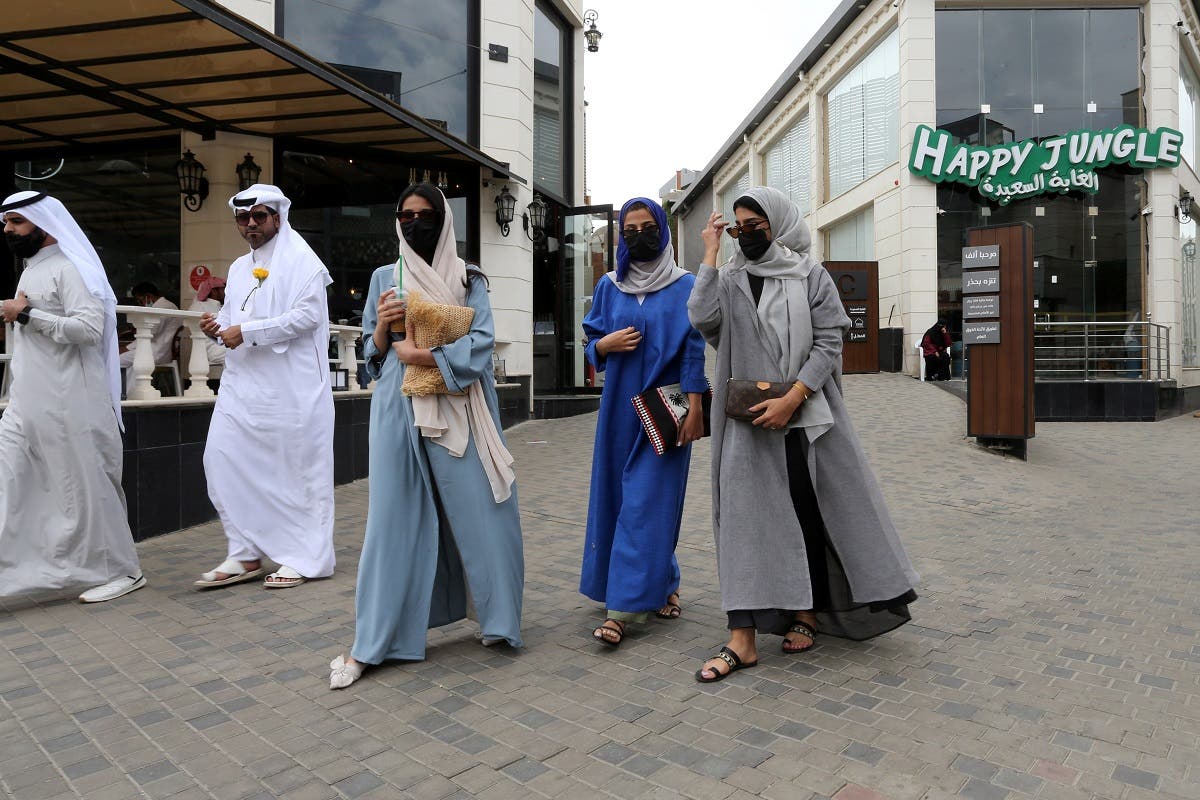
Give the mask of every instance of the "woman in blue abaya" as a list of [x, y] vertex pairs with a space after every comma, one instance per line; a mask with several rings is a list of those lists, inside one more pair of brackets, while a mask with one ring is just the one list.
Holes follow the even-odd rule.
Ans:
[[[595, 440], [587, 530], [580, 591], [589, 598], [606, 604], [607, 620], [592, 632], [597, 641], [615, 647], [621, 643], [627, 623], [647, 621], [653, 613], [668, 619], [680, 616], [679, 569], [674, 553], [680, 529], [690, 457], [690, 443], [704, 435], [702, 397], [709, 387], [704, 374], [704, 340], [687, 319], [687, 303], [695, 277], [675, 264], [665, 212], [654, 200], [636, 197], [625, 204], [620, 213], [616, 271], [603, 276], [595, 287], [592, 308], [582, 323], [587, 337], [586, 356], [597, 372], [606, 372]], [[675, 442], [660, 456], [655, 453], [631, 402], [633, 397], [648, 390], [675, 384], [689, 399], [689, 409]]]

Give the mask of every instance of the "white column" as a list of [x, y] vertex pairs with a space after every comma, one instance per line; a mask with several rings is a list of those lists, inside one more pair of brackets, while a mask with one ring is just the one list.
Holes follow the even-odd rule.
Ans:
[[155, 366], [152, 348], [152, 338], [157, 316], [150, 312], [126, 311], [126, 317], [136, 330], [134, 345], [135, 358], [131, 367], [135, 377], [133, 387], [126, 393], [129, 400], [149, 400], [159, 398], [160, 394], [152, 388], [152, 374]]
[[919, 361], [915, 349], [923, 333], [937, 319], [937, 197], [935, 184], [911, 173], [906, 169], [917, 124], [933, 124], [936, 119], [934, 0], [906, 0], [899, 8], [898, 17], [900, 45], [900, 167], [899, 176], [900, 200], [900, 285], [901, 311], [905, 333], [905, 371], [911, 375], [919, 375]]
[[184, 396], [191, 397], [210, 397], [214, 395], [213, 391], [207, 384], [210, 368], [206, 345], [210, 340], [200, 329], [198, 317], [184, 319], [185, 325], [190, 335], [192, 345], [188, 366], [189, 388], [185, 390]]
[[356, 330], [344, 331], [340, 330], [335, 332], [338, 345], [338, 361], [339, 367], [348, 371], [347, 388], [358, 388], [357, 381], [357, 371], [358, 363], [355, 346], [359, 334]]
[[[1182, 346], [1180, 325], [1182, 308], [1182, 266], [1179, 237], [1179, 225], [1175, 212], [1179, 196], [1179, 179], [1174, 169], [1155, 169], [1145, 173], [1153, 212], [1148, 221], [1148, 274], [1146, 284], [1145, 310], [1153, 322], [1170, 327], [1170, 358], [1172, 369], [1169, 377], [1178, 381], [1182, 379]], [[1176, 0], [1155, 0], [1146, 4], [1145, 23], [1145, 71], [1149, 78], [1146, 91], [1147, 127], [1153, 129], [1163, 126], [1178, 129], [1180, 34], [1175, 24], [1183, 15]]]

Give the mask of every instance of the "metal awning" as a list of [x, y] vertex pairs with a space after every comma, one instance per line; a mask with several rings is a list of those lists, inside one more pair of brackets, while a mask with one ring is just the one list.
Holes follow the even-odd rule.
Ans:
[[518, 180], [507, 166], [268, 32], [208, 0], [45, 0], [17, 5], [8, 4], [0, 18], [0, 152], [85, 148], [94, 144], [156, 138], [186, 130], [209, 136], [219, 131], [269, 137], [281, 137], [395, 153], [413, 157], [475, 163]]

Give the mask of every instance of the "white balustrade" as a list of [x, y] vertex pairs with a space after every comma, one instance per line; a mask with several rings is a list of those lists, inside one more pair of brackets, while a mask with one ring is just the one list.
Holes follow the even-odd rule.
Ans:
[[155, 366], [152, 348], [152, 337], [157, 323], [164, 316], [184, 315], [195, 312], [184, 312], [138, 306], [117, 306], [118, 312], [125, 314], [126, 318], [136, 329], [134, 345], [134, 359], [131, 368], [134, 373], [133, 384], [126, 394], [128, 400], [152, 400], [161, 396], [152, 386], [152, 377]]
[[[127, 400], [177, 402], [183, 398], [163, 398], [152, 385], [152, 378], [155, 367], [152, 348], [152, 336], [157, 323], [167, 318], [180, 319], [191, 342], [191, 352], [187, 365], [179, 364], [180, 371], [186, 373], [191, 385], [183, 393], [185, 398], [200, 400], [211, 399], [215, 394], [207, 384], [211, 373], [206, 345], [210, 340], [199, 328], [201, 312], [186, 311], [138, 306], [117, 306], [118, 313], [123, 314], [136, 330], [134, 343], [133, 380], [127, 395]], [[348, 370], [348, 389], [357, 390], [358, 359], [356, 349], [357, 342], [362, 333], [361, 328], [341, 325], [330, 325], [330, 334], [337, 344], [336, 366]], [[6, 336], [6, 346], [10, 338]]]
[[6, 400], [8, 395], [8, 391], [11, 380], [11, 353], [14, 343], [13, 332], [14, 326], [11, 324], [4, 324], [5, 335], [3, 345], [0, 349], [0, 363], [4, 367], [2, 376], [0, 376], [0, 400]]
[[357, 381], [358, 363], [356, 348], [356, 344], [362, 332], [360, 328], [340, 325], [330, 325], [331, 336], [336, 338], [338, 356], [336, 362], [339, 368], [348, 370], [347, 389], [358, 389]]
[[189, 362], [187, 366], [190, 385], [184, 392], [184, 396], [191, 397], [212, 397], [216, 393], [207, 385], [210, 373], [210, 364], [207, 353], [207, 344], [210, 340], [208, 336], [201, 331], [199, 316], [185, 320], [186, 329], [190, 335], [191, 343]]

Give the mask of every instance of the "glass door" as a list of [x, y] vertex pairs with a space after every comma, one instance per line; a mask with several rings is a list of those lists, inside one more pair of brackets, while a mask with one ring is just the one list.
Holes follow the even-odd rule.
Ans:
[[594, 286], [614, 265], [613, 205], [573, 207], [563, 215], [560, 236], [562, 258], [559, 302], [560, 386], [565, 389], [587, 389], [596, 386], [593, 372], [587, 364], [584, 355], [582, 322], [591, 307]]

